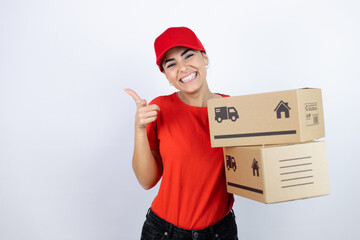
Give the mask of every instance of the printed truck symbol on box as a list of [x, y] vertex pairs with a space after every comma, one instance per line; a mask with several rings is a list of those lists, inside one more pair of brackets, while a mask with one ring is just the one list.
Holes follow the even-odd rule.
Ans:
[[232, 168], [234, 171], [235, 172], [237, 168], [235, 158], [229, 155], [226, 155], [226, 166], [229, 171]]
[[225, 107], [216, 107], [215, 110], [215, 120], [219, 123], [220, 123], [224, 120], [231, 119], [232, 122], [236, 121], [239, 117], [237, 110], [236, 111], [235, 107], [229, 107], [223, 106]]

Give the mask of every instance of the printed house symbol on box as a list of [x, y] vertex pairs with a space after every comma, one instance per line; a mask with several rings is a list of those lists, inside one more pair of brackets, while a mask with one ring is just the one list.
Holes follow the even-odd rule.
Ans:
[[290, 116], [289, 110], [290, 110], [292, 109], [288, 106], [288, 102], [284, 102], [281, 100], [279, 104], [277, 106], [274, 111], [276, 111], [277, 117], [279, 119], [281, 119], [282, 112], [286, 113], [285, 114], [285, 118], [289, 118]]
[[254, 160], [253, 160], [251, 168], [253, 169], [253, 176], [258, 176], [259, 178], [259, 166], [258, 162], [254, 157]]

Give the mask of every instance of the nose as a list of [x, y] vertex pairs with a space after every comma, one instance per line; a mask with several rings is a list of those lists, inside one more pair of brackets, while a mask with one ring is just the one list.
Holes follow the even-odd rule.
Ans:
[[182, 72], [187, 70], [188, 66], [188, 64], [184, 61], [179, 61], [178, 65], [179, 67], [179, 71]]

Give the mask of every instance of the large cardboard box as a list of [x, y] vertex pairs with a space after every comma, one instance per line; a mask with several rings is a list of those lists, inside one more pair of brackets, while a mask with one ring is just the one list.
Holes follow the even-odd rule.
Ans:
[[329, 185], [325, 146], [325, 142], [320, 141], [288, 145], [268, 146], [232, 147], [224, 148], [224, 154], [227, 188], [228, 192], [264, 203], [273, 203], [293, 200], [318, 196], [329, 194]]
[[315, 89], [308, 88], [304, 89], [300, 89], [267, 93], [231, 97], [216, 99], [210, 99], [208, 102], [208, 112], [212, 147], [240, 146], [270, 144], [295, 143], [310, 141], [321, 138], [325, 136], [323, 111], [321, 89]]

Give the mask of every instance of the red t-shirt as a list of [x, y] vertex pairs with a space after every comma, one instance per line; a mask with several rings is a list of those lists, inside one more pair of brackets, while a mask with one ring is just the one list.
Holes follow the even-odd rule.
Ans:
[[207, 107], [195, 107], [188, 105], [181, 101], [176, 93], [166, 96], [161, 96], [153, 100], [150, 104], [157, 104], [160, 108], [158, 115], [157, 120], [147, 126], [147, 130], [150, 148], [160, 153], [163, 164], [163, 173], [161, 183], [158, 194], [154, 200], [151, 207], [155, 214], [169, 222], [179, 227], [192, 230], [205, 228], [217, 222], [227, 215], [231, 209], [234, 201], [233, 195], [226, 192], [226, 185], [223, 154], [222, 148], [211, 148], [210, 141]]

